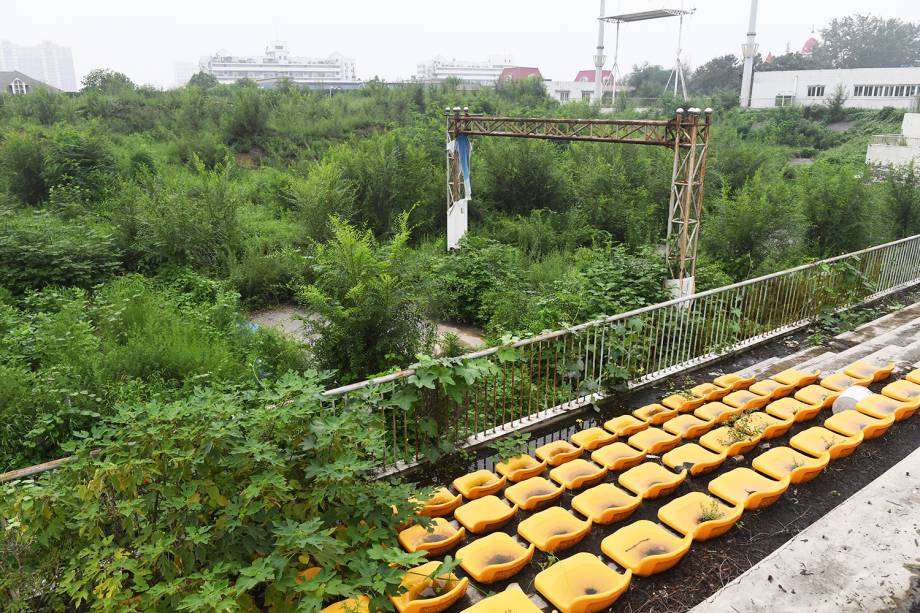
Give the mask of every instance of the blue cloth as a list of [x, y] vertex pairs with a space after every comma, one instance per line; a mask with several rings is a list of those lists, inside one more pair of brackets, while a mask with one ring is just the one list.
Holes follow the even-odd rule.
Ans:
[[459, 156], [460, 165], [463, 176], [466, 197], [469, 198], [471, 194], [470, 169], [470, 158], [471, 144], [468, 135], [462, 134], [457, 137], [456, 142], [457, 151]]

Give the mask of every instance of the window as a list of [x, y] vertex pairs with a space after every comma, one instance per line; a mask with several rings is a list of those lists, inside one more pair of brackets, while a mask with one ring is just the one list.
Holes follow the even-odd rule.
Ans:
[[812, 85], [807, 87], [807, 97], [823, 97], [825, 90], [825, 85]]
[[21, 79], [15, 78], [10, 84], [10, 89], [13, 95], [23, 94], [27, 93], [28, 87]]
[[794, 96], [790, 94], [778, 94], [775, 98], [775, 106], [778, 107], [791, 106], [794, 100]]
[[581, 100], [584, 102], [590, 102], [592, 97], [592, 92], [588, 91], [582, 91], [581, 94]]
[[570, 98], [570, 92], [567, 90], [559, 90], [557, 92], [560, 102], [568, 102]]

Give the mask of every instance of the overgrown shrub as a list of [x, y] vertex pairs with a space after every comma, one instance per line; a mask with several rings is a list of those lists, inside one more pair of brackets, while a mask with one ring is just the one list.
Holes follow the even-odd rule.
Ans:
[[10, 131], [0, 145], [0, 172], [8, 190], [22, 203], [30, 205], [38, 204], [47, 197], [49, 186], [43, 171], [45, 151], [45, 144], [37, 132]]

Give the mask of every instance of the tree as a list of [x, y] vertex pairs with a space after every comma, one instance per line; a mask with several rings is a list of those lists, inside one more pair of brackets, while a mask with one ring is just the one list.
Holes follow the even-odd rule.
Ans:
[[920, 232], [920, 179], [915, 171], [914, 164], [904, 167], [891, 170], [886, 182], [886, 203], [891, 215], [891, 225], [896, 231], [894, 238], [900, 238], [913, 235]]
[[127, 90], [131, 90], [135, 89], [135, 85], [125, 74], [108, 69], [95, 69], [88, 73], [82, 80], [82, 92], [97, 91], [107, 93], [115, 93]]
[[755, 68], [759, 72], [775, 71], [798, 70], [805, 70], [823, 68], [830, 68], [830, 65], [819, 65], [814, 56], [807, 56], [797, 52], [789, 52], [775, 57], [771, 63], [759, 63]]
[[826, 63], [832, 67], [845, 69], [858, 68], [920, 66], [920, 25], [894, 18], [887, 19], [858, 14], [831, 21], [821, 32], [823, 41], [815, 50], [815, 59], [820, 63]]
[[712, 59], [695, 70], [691, 79], [692, 88], [695, 93], [707, 95], [720, 90], [739, 90], [741, 82], [741, 62], [737, 57], [731, 54], [727, 54]]
[[218, 80], [212, 74], [202, 71], [200, 71], [192, 76], [189, 80], [187, 85], [198, 87], [202, 89], [209, 89], [218, 85]]
[[670, 72], [659, 65], [652, 65], [647, 62], [640, 66], [634, 65], [631, 72], [626, 79], [627, 84], [635, 89], [633, 96], [637, 98], [659, 98], [664, 90], [670, 76]]

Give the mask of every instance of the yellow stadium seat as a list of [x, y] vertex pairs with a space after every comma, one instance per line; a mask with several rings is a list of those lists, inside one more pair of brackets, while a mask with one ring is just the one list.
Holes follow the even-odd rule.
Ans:
[[463, 505], [454, 511], [454, 518], [469, 531], [476, 534], [490, 531], [503, 525], [512, 519], [518, 510], [517, 505], [511, 506], [494, 495], [490, 495], [474, 500]]
[[461, 563], [461, 567], [475, 580], [480, 583], [490, 584], [508, 579], [522, 570], [532, 559], [535, 549], [534, 545], [525, 548], [509, 535], [499, 531], [477, 539], [457, 551], [456, 557]]
[[743, 506], [728, 506], [718, 499], [707, 495], [701, 492], [692, 492], [675, 499], [660, 508], [658, 512], [658, 519], [681, 534], [690, 536], [696, 541], [704, 541], [721, 535], [728, 531], [742, 516]]
[[484, 496], [494, 494], [502, 489], [507, 481], [504, 476], [500, 478], [490, 471], [482, 469], [457, 478], [452, 483], [454, 488], [469, 500], [475, 499]]
[[465, 529], [462, 527], [458, 529], [442, 518], [438, 517], [431, 520], [431, 531], [420, 525], [414, 525], [401, 531], [398, 535], [398, 542], [409, 552], [423, 551], [428, 556], [436, 556], [456, 547], [465, 535]]
[[791, 484], [796, 484], [810, 481], [819, 475], [830, 461], [830, 455], [827, 451], [816, 457], [803, 454], [789, 447], [780, 446], [769, 449], [755, 458], [751, 464], [754, 469], [766, 475], [778, 480], [788, 476]]
[[920, 399], [920, 384], [913, 383], [905, 380], [899, 380], [891, 383], [882, 388], [881, 393], [886, 396], [905, 402], [911, 402]]
[[609, 470], [624, 470], [640, 464], [646, 458], [646, 453], [622, 442], [617, 442], [601, 448], [590, 454], [593, 461], [604, 466]]
[[732, 373], [717, 377], [713, 382], [717, 386], [735, 391], [747, 388], [755, 382], [755, 378], [750, 376], [739, 373]]
[[658, 428], [651, 427], [635, 434], [629, 437], [628, 444], [648, 454], [659, 454], [671, 449], [681, 443], [681, 437], [667, 432]]
[[532, 510], [547, 502], [554, 500], [562, 495], [565, 490], [564, 486], [557, 486], [543, 477], [533, 477], [506, 488], [504, 494], [507, 499], [523, 510]]
[[572, 443], [585, 450], [591, 451], [600, 447], [615, 442], [618, 436], [600, 427], [592, 427], [573, 434], [571, 438]]
[[540, 609], [529, 599], [519, 587], [515, 586], [510, 586], [503, 592], [485, 598], [474, 605], [464, 610], [462, 613], [542, 613]]
[[592, 522], [589, 518], [583, 521], [578, 519], [568, 511], [558, 506], [554, 506], [537, 513], [521, 521], [517, 526], [517, 530], [520, 535], [543, 552], [553, 552], [563, 550], [577, 544], [591, 530]]
[[729, 426], [722, 426], [703, 435], [699, 440], [701, 445], [717, 453], [723, 453], [728, 457], [745, 454], [756, 446], [762, 438], [762, 433], [747, 430], [742, 428]]
[[722, 400], [724, 404], [741, 409], [745, 411], [753, 410], [761, 408], [767, 405], [770, 401], [770, 397], [756, 394], [747, 389], [733, 392], [725, 396]]
[[440, 562], [433, 561], [408, 571], [402, 581], [402, 587], [405, 591], [397, 596], [389, 597], [399, 613], [439, 613], [447, 609], [464, 596], [469, 583], [467, 578], [459, 578], [451, 572], [434, 578], [430, 577], [440, 567]]
[[602, 540], [601, 547], [603, 553], [638, 576], [648, 576], [668, 570], [679, 562], [689, 550], [692, 543], [692, 535], [678, 537], [659, 524], [646, 520], [639, 520], [621, 528]]
[[645, 499], [651, 499], [669, 494], [678, 488], [687, 476], [687, 471], [683, 469], [680, 473], [675, 473], [657, 463], [647, 462], [619, 474], [618, 483], [622, 486]]
[[[792, 419], [797, 423], [810, 420], [816, 416], [823, 408], [823, 400], [814, 404], [807, 403], [797, 398], [790, 398], [786, 397], [770, 403], [766, 406], [765, 410], [768, 414], [783, 420]], [[808, 386], [818, 388], [831, 394], [830, 390], [816, 386]]]
[[766, 379], [754, 383], [747, 389], [752, 393], [763, 396], [766, 396], [772, 400], [786, 396], [795, 390], [795, 386], [788, 384], [783, 384], [773, 379]]
[[625, 574], [619, 574], [590, 553], [582, 552], [557, 562], [537, 575], [534, 584], [537, 590], [561, 613], [590, 613], [608, 610], [630, 584], [632, 573], [627, 570]]
[[710, 402], [693, 411], [693, 415], [702, 420], [715, 424], [730, 420], [732, 418], [744, 412], [743, 408], [732, 407], [721, 402]]
[[626, 437], [649, 427], [648, 423], [638, 419], [631, 415], [621, 415], [605, 422], [604, 427], [605, 429], [621, 438]]
[[856, 410], [876, 418], [882, 419], [891, 414], [895, 414], [895, 421], [900, 421], [913, 415], [920, 407], [920, 395], [909, 401], [901, 401], [885, 395], [879, 394], [873, 394], [858, 401], [855, 407]]
[[878, 419], [852, 409], [848, 409], [835, 414], [824, 421], [825, 428], [847, 436], [853, 436], [861, 431], [865, 439], [868, 440], [882, 435], [894, 424], [895, 415], [891, 414], [886, 418]]
[[816, 457], [826, 452], [830, 455], [830, 459], [834, 460], [846, 457], [851, 454], [864, 439], [862, 430], [852, 436], [845, 436], [820, 426], [814, 426], [796, 434], [789, 441], [790, 446], [803, 452]]
[[523, 454], [496, 464], [495, 468], [498, 473], [506, 477], [508, 481], [517, 482], [539, 475], [546, 469], [546, 462], [537, 460], [528, 454]]
[[725, 460], [727, 456], [723, 453], [716, 453], [706, 449], [695, 443], [688, 443], [679, 446], [663, 455], [662, 462], [667, 466], [675, 470], [680, 469], [688, 469], [691, 475], [695, 476], [707, 473], [719, 467]]
[[820, 385], [826, 388], [837, 392], [841, 392], [852, 386], [869, 386], [873, 381], [872, 377], [862, 378], [855, 378], [841, 372], [837, 372], [830, 375], [821, 380]]
[[690, 391], [697, 397], [701, 398], [706, 402], [711, 402], [719, 400], [732, 391], [730, 388], [725, 388], [718, 386], [713, 383], [706, 382], [693, 387]]
[[551, 466], [556, 466], [576, 458], [583, 453], [582, 449], [573, 445], [567, 441], [559, 440], [544, 445], [536, 449], [535, 453], [538, 458], [545, 461]]
[[[833, 403], [841, 393], [819, 385], [809, 385], [797, 391], [793, 398], [805, 404], [817, 406], [818, 410], [825, 408], [830, 408]], [[778, 404], [788, 399], [780, 399]], [[802, 420], [797, 418], [797, 422]]]
[[606, 525], [624, 519], [634, 512], [641, 503], [642, 498], [628, 493], [610, 483], [602, 483], [579, 494], [572, 499], [572, 508], [590, 519], [596, 524]]
[[678, 415], [678, 410], [668, 408], [656, 403], [644, 406], [631, 412], [636, 418], [646, 422], [650, 425], [654, 426], [659, 425], [669, 420]]
[[669, 395], [662, 400], [661, 404], [670, 409], [683, 413], [692, 411], [702, 405], [706, 399], [680, 393]]
[[878, 366], [865, 360], [860, 360], [844, 367], [843, 372], [852, 377], [859, 379], [869, 378], [875, 382], [881, 381], [889, 377], [895, 368], [895, 364], [890, 362], [884, 366]]
[[370, 613], [369, 610], [370, 599], [365, 596], [357, 596], [359, 597], [350, 598], [334, 603], [322, 609], [320, 613]]
[[794, 422], [794, 417], [789, 417], [785, 419], [780, 419], [762, 411], [748, 412], [748, 423], [752, 429], [760, 430], [762, 434], [763, 439], [769, 439], [781, 436], [787, 432], [792, 426]]
[[586, 486], [595, 484], [604, 478], [607, 473], [607, 469], [592, 462], [582, 459], [576, 459], [553, 469], [550, 473], [550, 478], [554, 481], [562, 485], [569, 490], [576, 490]]
[[708, 489], [711, 493], [736, 506], [743, 505], [745, 509], [751, 510], [766, 507], [775, 502], [788, 488], [791, 480], [787, 477], [778, 481], [771, 479], [745, 467], [739, 467], [720, 475], [708, 483]]
[[703, 434], [713, 428], [715, 424], [690, 414], [683, 414], [672, 419], [662, 425], [663, 429], [672, 434], [678, 435], [685, 439], [695, 438]]
[[462, 496], [459, 494], [454, 494], [448, 489], [444, 487], [439, 487], [429, 499], [421, 503], [422, 507], [416, 514], [431, 517], [438, 517], [447, 515], [462, 504]]
[[791, 385], [796, 388], [803, 387], [815, 383], [822, 372], [819, 370], [812, 372], [805, 372], [793, 368], [785, 370], [771, 377], [771, 379], [775, 380], [783, 384]]

